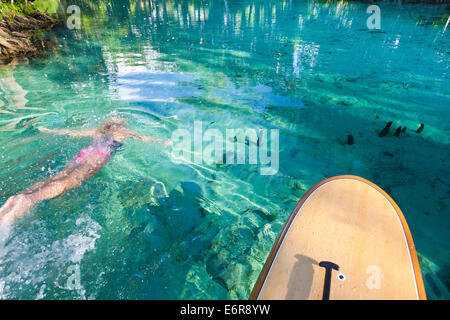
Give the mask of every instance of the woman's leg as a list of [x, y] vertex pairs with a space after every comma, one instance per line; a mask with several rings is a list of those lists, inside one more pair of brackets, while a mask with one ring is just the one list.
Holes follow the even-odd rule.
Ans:
[[9, 223], [13, 221], [17, 217], [19, 217], [26, 213], [35, 203], [26, 195], [22, 194], [18, 194], [10, 197], [0, 209], [0, 223], [4, 222]]
[[36, 204], [45, 200], [51, 199], [65, 192], [78, 186], [84, 181], [90, 178], [96, 173], [108, 162], [105, 157], [97, 155], [90, 155], [83, 163], [71, 165], [65, 168], [52, 178], [35, 183], [20, 194], [10, 197], [0, 209], [0, 222], [11, 222], [16, 218], [22, 216], [32, 208]]

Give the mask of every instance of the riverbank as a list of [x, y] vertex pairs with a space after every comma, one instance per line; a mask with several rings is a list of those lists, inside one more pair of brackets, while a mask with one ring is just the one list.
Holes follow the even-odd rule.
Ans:
[[16, 58], [30, 57], [38, 55], [49, 46], [49, 42], [42, 37], [41, 31], [47, 31], [56, 26], [59, 22], [58, 18], [42, 12], [37, 9], [19, 5], [16, 6], [0, 4], [1, 11], [0, 30], [0, 64], [7, 64], [12, 60]]

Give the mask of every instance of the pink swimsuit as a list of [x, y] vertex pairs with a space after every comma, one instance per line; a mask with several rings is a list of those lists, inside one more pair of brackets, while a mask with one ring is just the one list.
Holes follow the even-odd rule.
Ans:
[[75, 158], [77, 163], [83, 163], [87, 157], [87, 156], [92, 155], [97, 155], [104, 156], [108, 162], [110, 159], [112, 153], [123, 144], [114, 140], [113, 140], [106, 139], [108, 140], [94, 141], [89, 147], [83, 148]]
[[89, 148], [83, 148], [77, 156], [79, 162], [84, 162], [86, 156], [91, 154], [103, 156], [109, 161], [110, 159], [110, 155], [99, 150], [89, 150]]

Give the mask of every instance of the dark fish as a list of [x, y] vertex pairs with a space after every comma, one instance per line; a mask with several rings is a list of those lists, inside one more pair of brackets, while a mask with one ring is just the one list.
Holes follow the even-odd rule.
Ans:
[[381, 137], [386, 136], [389, 132], [391, 126], [393, 122], [391, 121], [390, 120], [379, 134], [378, 136]]
[[422, 123], [418, 129], [417, 128], [416, 133], [421, 133], [422, 132], [424, 128], [424, 124]]
[[348, 135], [347, 137], [347, 141], [348, 145], [353, 145], [354, 143], [354, 137], [352, 135]]
[[399, 126], [396, 130], [394, 134], [394, 136], [399, 137], [399, 136], [402, 131], [402, 126]]

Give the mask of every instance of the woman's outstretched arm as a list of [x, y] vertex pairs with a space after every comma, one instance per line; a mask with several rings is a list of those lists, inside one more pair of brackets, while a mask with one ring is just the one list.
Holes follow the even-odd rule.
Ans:
[[78, 131], [67, 129], [50, 129], [43, 127], [39, 127], [37, 128], [40, 132], [47, 133], [63, 135], [68, 135], [74, 137], [83, 137], [92, 136], [96, 133], [96, 129], [87, 129]]
[[127, 133], [128, 137], [130, 137], [136, 140], [140, 139], [141, 140], [145, 142], [155, 142], [160, 144], [164, 146], [169, 146], [173, 144], [174, 143], [170, 140], [160, 140], [149, 136], [143, 135], [129, 129], [127, 129]]

